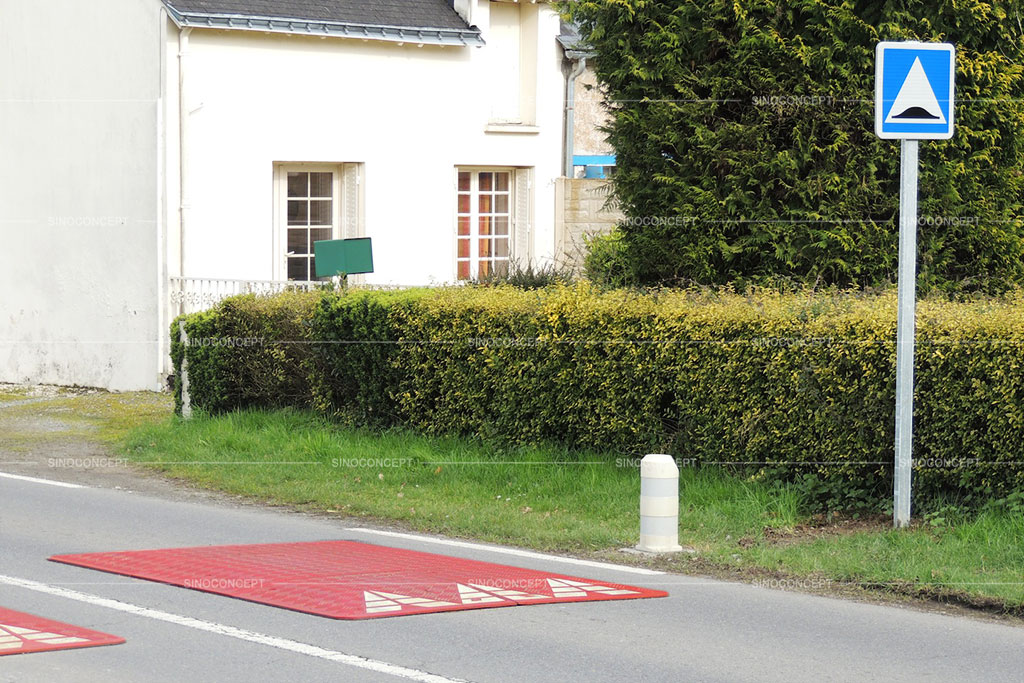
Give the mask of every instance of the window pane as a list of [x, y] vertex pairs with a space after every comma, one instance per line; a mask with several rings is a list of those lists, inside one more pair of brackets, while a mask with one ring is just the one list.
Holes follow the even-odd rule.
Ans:
[[332, 200], [311, 200], [309, 203], [310, 206], [309, 225], [332, 225], [333, 221], [332, 210]]
[[506, 276], [508, 273], [508, 261], [494, 261], [493, 264], [493, 270], [495, 275], [500, 276]]
[[288, 235], [288, 252], [292, 254], [305, 254], [309, 253], [308, 242], [308, 230], [304, 229], [290, 229], [287, 231]]
[[509, 269], [509, 259], [511, 251], [512, 215], [513, 210], [511, 192], [512, 174], [506, 171], [466, 171], [457, 169], [456, 274], [459, 280], [487, 277], [496, 272], [506, 273]]
[[288, 211], [288, 225], [291, 226], [299, 225], [304, 226], [308, 224], [308, 202], [305, 200], [289, 200], [287, 209]]
[[312, 251], [312, 243], [316, 241], [329, 240], [333, 239], [333, 232], [332, 228], [322, 228], [318, 229], [310, 229], [310, 241], [311, 253]]
[[297, 258], [288, 258], [288, 280], [308, 280], [308, 267], [309, 259], [302, 257]]
[[332, 187], [333, 183], [333, 174], [329, 172], [318, 172], [314, 173], [310, 173], [310, 197], [333, 197]]
[[308, 178], [309, 174], [304, 172], [288, 172], [288, 197], [306, 197], [308, 189]]

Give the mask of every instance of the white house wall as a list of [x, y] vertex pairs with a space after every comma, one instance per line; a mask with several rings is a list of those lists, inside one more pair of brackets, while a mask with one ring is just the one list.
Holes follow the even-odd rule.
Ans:
[[103, 0], [102, 4], [77, 0], [0, 0], [0, 313], [0, 381], [88, 385], [113, 389], [156, 388], [163, 354], [158, 347], [158, 331], [162, 327], [159, 240], [158, 121], [160, 89], [160, 3], [136, 0]]
[[[184, 276], [275, 280], [284, 276], [275, 265], [273, 175], [275, 162], [363, 163], [366, 234], [373, 238], [376, 272], [366, 278], [368, 283], [425, 284], [455, 279], [454, 229], [455, 202], [454, 171], [455, 166], [534, 167], [533, 252], [536, 261], [549, 259], [554, 251], [554, 179], [560, 175], [563, 79], [557, 42], [558, 18], [547, 5], [525, 4], [522, 11], [537, 14], [536, 68], [536, 133], [486, 133], [491, 104], [486, 96], [492, 82], [507, 80], [507, 72], [492, 67], [485, 48], [430, 46], [232, 31], [192, 30], [184, 76], [188, 104]], [[166, 108], [168, 119], [167, 183], [172, 274], [175, 268], [176, 116], [178, 29], [172, 27], [167, 36]], [[487, 35], [487, 1], [473, 7], [474, 20]]]

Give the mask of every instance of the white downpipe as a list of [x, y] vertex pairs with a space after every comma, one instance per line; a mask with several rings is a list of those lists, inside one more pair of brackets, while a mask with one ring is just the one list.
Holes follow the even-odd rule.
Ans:
[[178, 68], [179, 132], [179, 275], [184, 278], [186, 274], [185, 268], [186, 262], [185, 248], [189, 208], [189, 199], [187, 178], [188, 162], [189, 104], [186, 73], [187, 58], [189, 53], [189, 40], [192, 29], [188, 27], [182, 27], [179, 32]]
[[585, 72], [587, 57], [581, 57], [574, 68], [570, 73], [567, 80], [565, 119], [565, 146], [564, 175], [569, 178], [573, 178], [574, 132], [575, 100], [575, 83], [577, 78]]
[[157, 230], [156, 259], [157, 320], [156, 377], [155, 388], [157, 392], [164, 389], [163, 375], [167, 369], [166, 360], [169, 350], [169, 333], [167, 329], [168, 316], [170, 311], [167, 264], [166, 177], [166, 133], [165, 118], [166, 68], [166, 43], [167, 19], [166, 8], [161, 7], [160, 14], [159, 69], [160, 77], [159, 92], [156, 101], [156, 201], [156, 226]]

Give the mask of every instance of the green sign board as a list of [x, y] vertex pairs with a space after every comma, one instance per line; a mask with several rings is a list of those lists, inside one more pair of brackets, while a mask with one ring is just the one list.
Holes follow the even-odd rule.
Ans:
[[313, 245], [314, 249], [316, 277], [331, 277], [342, 274], [346, 275], [373, 272], [373, 264], [371, 238], [355, 238], [351, 239], [316, 241]]

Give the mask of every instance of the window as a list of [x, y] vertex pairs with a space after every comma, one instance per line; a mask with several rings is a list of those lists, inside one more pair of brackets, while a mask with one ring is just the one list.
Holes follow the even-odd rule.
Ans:
[[334, 210], [334, 172], [289, 171], [287, 175], [287, 280], [316, 280], [315, 261], [313, 254], [313, 242], [333, 239], [335, 231]]
[[532, 201], [532, 168], [456, 168], [455, 180], [457, 204], [455, 216], [455, 240], [456, 244], [455, 273], [458, 280], [467, 280], [495, 274], [500, 275], [508, 273], [511, 262], [525, 267], [530, 261]]
[[278, 187], [277, 256], [275, 268], [275, 278], [300, 281], [317, 280], [313, 244], [317, 241], [363, 236], [360, 206], [360, 164], [293, 164], [276, 166], [275, 179]]
[[458, 170], [457, 215], [457, 276], [460, 281], [482, 277], [492, 274], [507, 275], [510, 258], [512, 233], [512, 170], [484, 170], [478, 171]]

